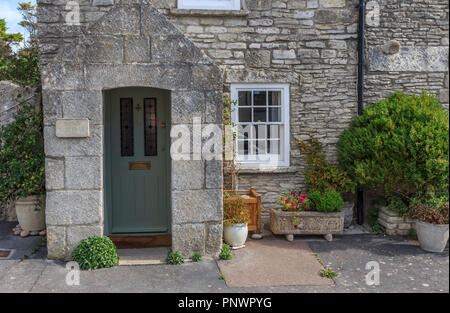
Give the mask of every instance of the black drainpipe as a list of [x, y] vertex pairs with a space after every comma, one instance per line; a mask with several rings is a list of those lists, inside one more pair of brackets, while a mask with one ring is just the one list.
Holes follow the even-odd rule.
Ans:
[[[362, 115], [363, 111], [364, 91], [364, 77], [365, 55], [365, 23], [366, 5], [365, 0], [359, 0], [359, 16], [358, 39], [358, 115]], [[357, 195], [357, 210], [358, 224], [361, 225], [364, 223], [364, 195], [362, 190], [358, 188]]]

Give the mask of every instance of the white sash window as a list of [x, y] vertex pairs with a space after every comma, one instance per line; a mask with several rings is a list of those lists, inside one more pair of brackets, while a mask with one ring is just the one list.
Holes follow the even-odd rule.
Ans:
[[232, 115], [232, 120], [236, 127], [236, 141], [237, 161], [241, 166], [265, 168], [270, 167], [282, 167], [289, 166], [290, 147], [289, 116], [289, 84], [231, 84], [231, 99], [233, 100]]
[[241, 8], [240, 4], [240, 0], [178, 0], [178, 8], [183, 9], [199, 9], [220, 10], [240, 10]]

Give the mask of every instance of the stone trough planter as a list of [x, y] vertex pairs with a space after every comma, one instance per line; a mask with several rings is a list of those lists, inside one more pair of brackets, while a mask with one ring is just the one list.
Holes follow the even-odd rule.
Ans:
[[[292, 241], [294, 235], [324, 235], [327, 240], [331, 242], [333, 234], [342, 234], [344, 229], [344, 212], [332, 213], [310, 212], [293, 212], [283, 211], [280, 209], [272, 209], [270, 212], [270, 224], [272, 233], [276, 235], [286, 235], [286, 239]], [[294, 218], [298, 226], [296, 229], [294, 226]]]

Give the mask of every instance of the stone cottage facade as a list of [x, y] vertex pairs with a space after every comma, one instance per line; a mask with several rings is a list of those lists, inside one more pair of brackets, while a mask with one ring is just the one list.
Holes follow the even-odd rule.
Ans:
[[[263, 218], [267, 218], [267, 209], [275, 206], [279, 193], [304, 186], [304, 161], [295, 144], [296, 139], [320, 138], [330, 161], [335, 161], [336, 144], [341, 133], [357, 114], [357, 76], [358, 0], [188, 0], [37, 0], [45, 124], [47, 191], [46, 206], [49, 258], [65, 259], [81, 239], [94, 235], [153, 233], [172, 233], [172, 248], [188, 257], [194, 252], [215, 256], [220, 249], [222, 237], [222, 164], [216, 160], [176, 160], [167, 156], [168, 145], [160, 144], [164, 140], [177, 141], [177, 134], [164, 133], [180, 124], [195, 132], [195, 118], [205, 124], [222, 125], [222, 94], [229, 95], [236, 105], [233, 115], [235, 122], [245, 125], [265, 125], [278, 135], [264, 138], [271, 145], [253, 144], [243, 137], [243, 166], [239, 188], [254, 187], [263, 197]], [[367, 2], [368, 17], [366, 33], [366, 103], [372, 103], [396, 90], [416, 93], [424, 89], [435, 94], [448, 109], [448, 22], [449, 4], [442, 0], [375, 0]], [[117, 194], [125, 194], [139, 202], [142, 193], [135, 193], [140, 184], [128, 189], [117, 181], [129, 179], [119, 175], [133, 175], [135, 183], [141, 178], [132, 167], [160, 173], [168, 187], [164, 198], [160, 192], [149, 193], [163, 202], [154, 218], [163, 222], [151, 229], [117, 209]], [[158, 133], [146, 130], [141, 142], [137, 119], [144, 110], [144, 125], [156, 126]], [[276, 156], [269, 161], [249, 162], [254, 147], [259, 153]], [[156, 106], [161, 114], [169, 110], [163, 121], [156, 118]], [[128, 127], [134, 120], [138, 131], [131, 135]], [[143, 160], [134, 159], [145, 144]], [[165, 154], [167, 169], [160, 169]], [[159, 150], [149, 151], [157, 142]], [[160, 228], [165, 220], [168, 228]]]

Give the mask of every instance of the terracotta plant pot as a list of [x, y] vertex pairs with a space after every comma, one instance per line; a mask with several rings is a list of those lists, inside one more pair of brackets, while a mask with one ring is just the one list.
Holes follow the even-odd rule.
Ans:
[[449, 225], [438, 225], [422, 222], [417, 221], [416, 226], [416, 230], [419, 241], [422, 249], [426, 251], [439, 253], [443, 252], [446, 246], [449, 236]]
[[244, 245], [247, 239], [248, 233], [248, 225], [246, 224], [234, 224], [230, 226], [224, 226], [224, 239], [226, 243], [232, 247], [240, 247]]
[[38, 196], [29, 196], [29, 197], [18, 199], [15, 203], [15, 207], [18, 221], [22, 229], [28, 231], [40, 231], [46, 229], [45, 218], [45, 205], [43, 205], [37, 210]]

